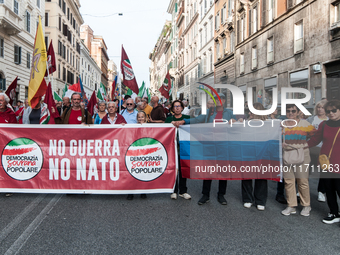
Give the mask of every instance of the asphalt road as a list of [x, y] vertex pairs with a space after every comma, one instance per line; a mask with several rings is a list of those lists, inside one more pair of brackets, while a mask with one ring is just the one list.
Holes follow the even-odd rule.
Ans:
[[170, 194], [151, 194], [144, 200], [135, 195], [135, 199], [131, 201], [127, 200], [125, 195], [74, 195], [70, 196], [58, 194], [14, 194], [11, 198], [0, 193], [0, 254], [168, 254], [326, 254], [340, 254], [339, 234], [340, 230], [339, 224], [328, 225], [321, 222], [328, 212], [327, 204], [317, 202], [317, 179], [310, 179], [311, 191], [312, 209], [310, 218], [298, 215], [284, 216], [279, 212], [286, 207], [274, 201], [276, 190], [276, 183], [270, 181], [267, 206], [265, 211], [258, 211], [254, 206], [249, 209], [244, 208], [241, 199], [241, 181], [229, 181], [226, 198], [228, 202], [227, 206], [220, 205], [216, 199], [217, 181], [213, 181], [210, 203], [200, 206], [196, 204], [201, 196], [201, 181], [188, 180], [188, 192], [193, 196], [192, 200], [170, 200]]

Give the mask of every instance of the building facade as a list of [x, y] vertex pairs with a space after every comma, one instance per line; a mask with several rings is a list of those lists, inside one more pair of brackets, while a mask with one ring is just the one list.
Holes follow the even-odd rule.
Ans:
[[87, 97], [89, 100], [93, 92], [98, 90], [101, 80], [101, 70], [98, 66], [96, 62], [94, 60], [90, 55], [89, 49], [85, 46], [83, 42], [81, 40], [80, 68], [80, 72], [81, 80]]
[[17, 76], [19, 77], [16, 93], [16, 98], [23, 101], [28, 95], [28, 86], [30, 78], [30, 71], [35, 37], [38, 21], [38, 16], [42, 16], [43, 30], [44, 28], [45, 1], [35, 0], [16, 0], [12, 1], [7, 0], [1, 1], [0, 8], [0, 91], [5, 92], [8, 87]]
[[101, 81], [106, 88], [108, 88], [108, 64], [109, 58], [107, 52], [108, 49], [106, 45], [103, 37], [98, 35], [94, 35], [94, 31], [91, 29], [89, 25], [83, 25], [81, 26], [80, 31], [80, 36], [83, 41], [84, 41], [84, 45], [90, 50], [90, 54], [100, 68], [102, 72], [101, 79]]
[[66, 84], [71, 85], [77, 82], [80, 74], [80, 50], [81, 46], [80, 33], [80, 27], [84, 22], [79, 10], [80, 6], [80, 0], [52, 0], [48, 1], [40, 1], [45, 3], [45, 17], [44, 21], [45, 27], [45, 40], [47, 48], [51, 40], [55, 51], [56, 61], [56, 71], [51, 75], [52, 85], [52, 89], [60, 95], [62, 94], [62, 90]]

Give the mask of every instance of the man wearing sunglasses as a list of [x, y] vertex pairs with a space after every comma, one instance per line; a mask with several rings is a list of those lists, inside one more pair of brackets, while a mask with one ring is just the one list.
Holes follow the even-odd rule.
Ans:
[[135, 111], [135, 104], [133, 99], [131, 98], [130, 98], [126, 100], [126, 109], [123, 110], [121, 114], [124, 118], [126, 120], [127, 124], [136, 124], [137, 122], [137, 111]]
[[324, 106], [326, 114], [329, 119], [319, 124], [318, 129], [316, 133], [308, 142], [308, 146], [311, 147], [318, 145], [322, 141], [322, 146], [320, 152], [328, 157], [330, 165], [329, 169], [320, 173], [320, 178], [324, 178], [325, 185], [326, 191], [327, 203], [330, 211], [327, 216], [322, 221], [327, 224], [331, 224], [335, 223], [340, 222], [340, 218], [339, 209], [337, 201], [337, 195], [340, 197], [340, 126], [340, 100], [329, 100]]

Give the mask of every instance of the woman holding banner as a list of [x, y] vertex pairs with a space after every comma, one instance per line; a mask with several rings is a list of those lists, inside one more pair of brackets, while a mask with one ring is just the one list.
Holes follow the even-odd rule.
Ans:
[[[255, 179], [255, 185], [253, 189], [253, 180], [249, 179], [251, 180], [242, 180], [242, 198], [244, 205], [245, 208], [250, 208], [254, 202], [255, 202], [257, 209], [261, 211], [265, 210], [266, 200], [267, 202], [268, 189], [267, 180], [263, 179]], [[248, 120], [254, 120], [256, 119], [264, 121], [268, 118], [266, 116], [262, 116], [256, 115], [250, 112], [249, 111], [249, 116]], [[262, 104], [257, 102], [253, 104], [254, 108], [257, 110], [264, 110], [264, 108]]]
[[311, 209], [310, 203], [309, 176], [308, 166], [310, 162], [310, 155], [307, 142], [307, 138], [313, 135], [316, 129], [308, 122], [299, 118], [300, 111], [295, 104], [287, 104], [286, 111], [287, 120], [284, 121], [284, 131], [283, 138], [284, 136], [283, 149], [283, 158], [285, 167], [284, 169], [283, 176], [285, 183], [285, 188], [288, 207], [280, 213], [286, 216], [292, 214], [296, 214], [297, 200], [295, 182], [297, 182], [298, 190], [300, 197], [301, 204], [303, 208], [300, 215], [309, 217]]
[[93, 123], [96, 124], [101, 124], [102, 120], [107, 113], [107, 105], [105, 101], [100, 101], [98, 104], [98, 113], [94, 114], [93, 119]]
[[308, 142], [309, 147], [317, 146], [321, 141], [322, 143], [319, 160], [320, 164], [319, 171], [322, 171], [325, 184], [327, 201], [328, 206], [330, 210], [327, 217], [323, 219], [323, 222], [327, 224], [332, 224], [340, 221], [339, 207], [337, 201], [337, 194], [340, 198], [340, 125], [340, 100], [329, 100], [324, 106], [326, 114], [329, 120], [325, 121], [320, 124], [316, 133]]

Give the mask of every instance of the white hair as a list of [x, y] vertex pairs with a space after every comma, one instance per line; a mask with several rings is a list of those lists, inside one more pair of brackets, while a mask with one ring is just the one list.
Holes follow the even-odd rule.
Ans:
[[107, 104], [107, 108], [110, 104], [114, 104], [117, 109], [117, 104], [113, 101], [109, 101]]
[[5, 102], [8, 104], [10, 101], [9, 97], [4, 93], [0, 93], [0, 96], [4, 96]]

